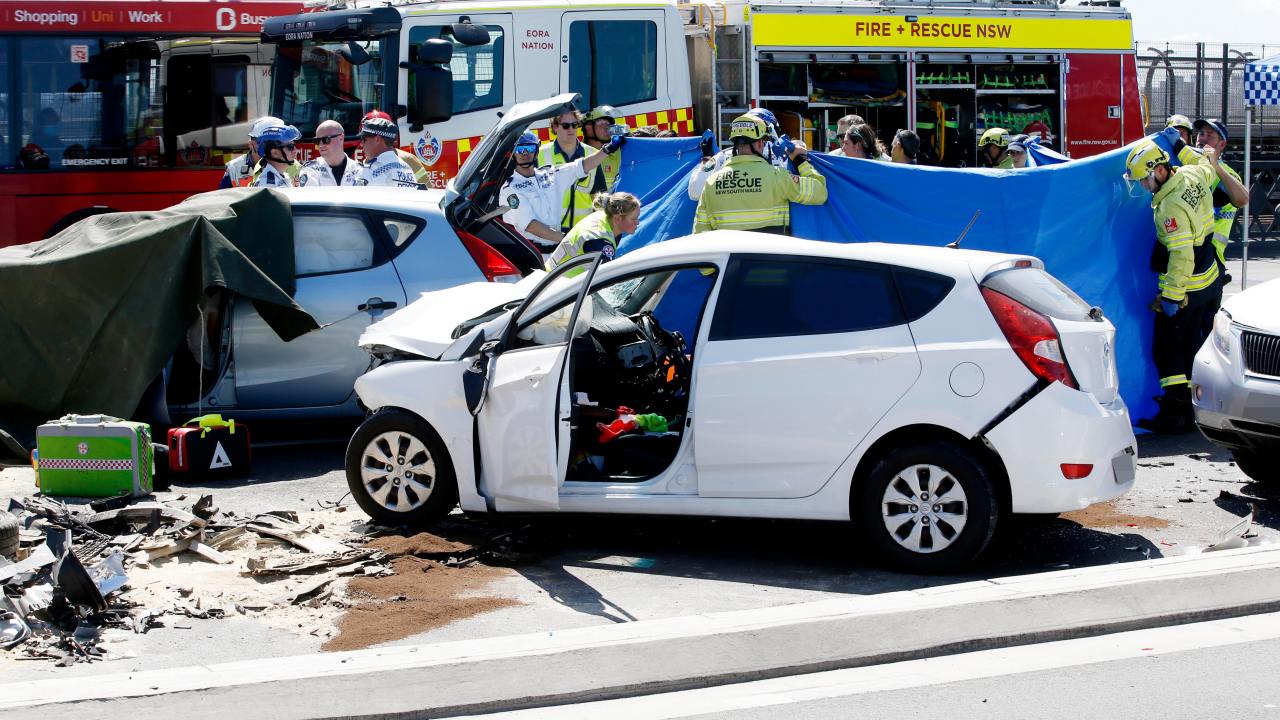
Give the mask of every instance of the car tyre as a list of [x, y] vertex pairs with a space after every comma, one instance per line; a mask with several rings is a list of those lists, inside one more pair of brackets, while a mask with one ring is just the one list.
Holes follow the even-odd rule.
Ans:
[[1274, 456], [1269, 456], [1265, 453], [1243, 448], [1232, 448], [1232, 454], [1237, 466], [1243, 473], [1256, 482], [1267, 484], [1276, 484], [1280, 474], [1280, 470], [1277, 470], [1276, 461], [1280, 459]]
[[385, 525], [420, 527], [428, 526], [448, 515], [458, 502], [456, 476], [443, 442], [431, 426], [416, 415], [402, 410], [382, 410], [365, 420], [354, 433], [346, 451], [346, 475], [352, 496], [364, 511], [376, 521]]
[[0, 557], [11, 561], [15, 559], [20, 543], [20, 526], [18, 518], [6, 511], [0, 509]]
[[894, 450], [877, 462], [865, 480], [855, 491], [851, 513], [865, 542], [878, 562], [892, 568], [917, 573], [938, 573], [958, 570], [975, 559], [988, 545], [995, 531], [999, 508], [990, 471], [971, 452], [951, 443], [941, 442], [927, 445], [916, 445]]

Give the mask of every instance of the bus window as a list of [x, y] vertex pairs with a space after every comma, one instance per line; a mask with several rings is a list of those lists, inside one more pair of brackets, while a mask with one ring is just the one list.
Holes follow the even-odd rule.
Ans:
[[[411, 29], [409, 39], [411, 57], [416, 57], [418, 47], [427, 39], [443, 39], [453, 42], [453, 53], [450, 67], [453, 79], [453, 112], [457, 114], [502, 106], [504, 91], [504, 32], [502, 26], [486, 25], [490, 35], [490, 43], [470, 47], [457, 42], [452, 35], [444, 32], [446, 26], [432, 26], [418, 26]], [[414, 84], [411, 79], [408, 86], [410, 94], [409, 105], [413, 105]]]
[[20, 97], [19, 166], [36, 169], [129, 167], [132, 151], [151, 139], [159, 118], [153, 95], [158, 48], [154, 42], [105, 38], [44, 37], [19, 39], [18, 92]]
[[295, 125], [304, 137], [313, 137], [318, 123], [327, 120], [337, 120], [350, 135], [357, 132], [364, 114], [381, 106], [382, 60], [382, 44], [385, 40], [365, 41], [362, 47], [370, 57], [369, 61], [358, 65], [352, 64], [346, 57], [349, 53], [346, 41], [308, 41], [278, 46], [276, 64], [272, 81], [272, 106], [274, 113], [288, 124]]
[[0, 73], [0, 168], [6, 169], [14, 167], [17, 161], [16, 155], [10, 145], [10, 133], [11, 129], [9, 120], [10, 98], [10, 74], [8, 70], [11, 66], [9, 58], [9, 44], [7, 40], [0, 38], [0, 66], [6, 69]]
[[246, 145], [249, 126], [247, 78], [251, 58], [246, 55], [226, 55], [212, 56], [206, 53], [174, 53], [168, 60], [166, 70], [167, 86], [164, 129], [165, 163], [170, 166], [222, 166], [227, 158], [222, 156], [242, 152]]
[[582, 95], [585, 109], [604, 104], [617, 106], [657, 99], [657, 23], [645, 20], [593, 20], [571, 22], [569, 38], [569, 89]]

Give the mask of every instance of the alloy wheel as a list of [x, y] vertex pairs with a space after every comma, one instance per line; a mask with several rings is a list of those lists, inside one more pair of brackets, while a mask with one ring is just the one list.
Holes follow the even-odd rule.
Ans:
[[407, 512], [421, 507], [429, 498], [434, 487], [436, 472], [435, 462], [425, 444], [415, 436], [402, 431], [387, 431], [376, 436], [366, 445], [362, 454], [360, 470], [362, 482], [367, 493], [378, 505], [396, 512]]
[[900, 470], [886, 486], [882, 500], [882, 517], [889, 535], [902, 547], [914, 553], [928, 554], [946, 549], [958, 538], [964, 529], [969, 511], [968, 499], [960, 483], [946, 470], [936, 465], [918, 464]]

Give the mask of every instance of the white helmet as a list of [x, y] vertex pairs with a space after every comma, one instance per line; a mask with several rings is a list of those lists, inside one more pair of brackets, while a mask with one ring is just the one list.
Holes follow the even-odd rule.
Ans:
[[284, 126], [284, 122], [278, 118], [270, 116], [264, 116], [253, 123], [248, 134], [249, 138], [257, 139], [266, 128]]

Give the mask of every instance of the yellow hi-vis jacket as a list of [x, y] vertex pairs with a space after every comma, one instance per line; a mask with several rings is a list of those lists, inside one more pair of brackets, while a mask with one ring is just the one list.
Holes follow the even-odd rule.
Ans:
[[[1214, 212], [1213, 235], [1212, 240], [1217, 258], [1225, 266], [1225, 251], [1237, 212], [1238, 208], [1231, 203], [1224, 189], [1220, 188], [1220, 180], [1215, 173], [1213, 180], [1213, 208]], [[1243, 183], [1239, 174], [1225, 162], [1220, 162], [1222, 168], [1235, 179]]]
[[[561, 204], [561, 218], [560, 223], [561, 231], [567, 233], [581, 220], [593, 212], [593, 196], [591, 190], [596, 172], [591, 172], [584, 178], [576, 182], [573, 187], [565, 192]], [[553, 140], [540, 146], [537, 157], [537, 167], [558, 166], [570, 163], [579, 158], [593, 155], [597, 151], [584, 143], [579, 143], [581, 154], [575, 152], [572, 157], [566, 156], [557, 143]]]
[[1212, 185], [1216, 174], [1205, 158], [1191, 159], [1194, 164], [1180, 166], [1153, 197], [1152, 206], [1157, 235], [1159, 256], [1168, 256], [1164, 262], [1153, 256], [1152, 269], [1159, 273], [1158, 286], [1163, 298], [1180, 303], [1188, 294], [1203, 290], [1213, 285], [1220, 274], [1210, 245], [1213, 226]]
[[[602, 252], [605, 262], [612, 259], [616, 249], [616, 237], [605, 211], [597, 210], [576, 224], [553, 251], [545, 264], [546, 270], [550, 271], [567, 261], [588, 252]], [[571, 277], [581, 273], [586, 268], [576, 268], [565, 273], [565, 277]]]
[[697, 233], [715, 229], [762, 230], [785, 232], [789, 229], [790, 203], [821, 205], [828, 199], [825, 179], [808, 161], [800, 163], [798, 176], [784, 168], [774, 166], [763, 158], [755, 155], [736, 155], [708, 178], [697, 207], [693, 232]]

